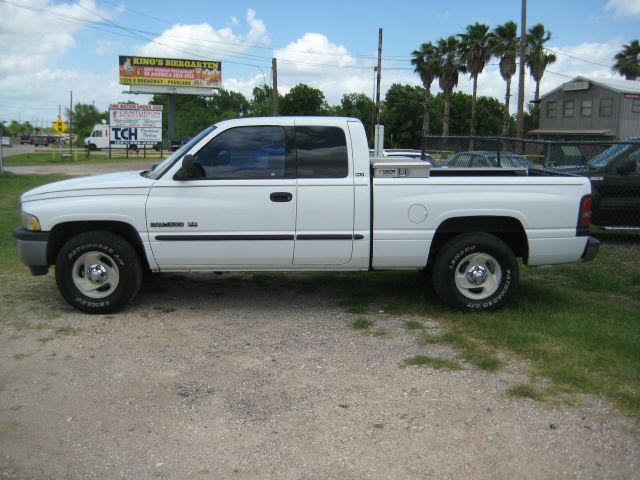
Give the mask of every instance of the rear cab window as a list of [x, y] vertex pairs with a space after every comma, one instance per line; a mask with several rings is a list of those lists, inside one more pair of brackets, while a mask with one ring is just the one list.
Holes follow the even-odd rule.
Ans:
[[295, 133], [297, 161], [297, 178], [303, 179], [307, 178], [346, 178], [349, 172], [348, 165], [348, 155], [345, 132], [338, 127], [312, 126], [296, 126]]

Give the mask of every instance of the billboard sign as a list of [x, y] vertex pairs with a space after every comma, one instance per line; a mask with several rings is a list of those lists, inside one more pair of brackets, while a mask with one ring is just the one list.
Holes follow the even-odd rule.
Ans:
[[119, 84], [130, 85], [131, 92], [154, 93], [188, 93], [200, 95], [212, 94], [217, 89], [221, 88], [221, 62], [211, 60], [196, 60], [150, 57], [126, 56], [119, 56]]
[[109, 106], [109, 146], [123, 145], [152, 146], [162, 141], [162, 105], [113, 104]]

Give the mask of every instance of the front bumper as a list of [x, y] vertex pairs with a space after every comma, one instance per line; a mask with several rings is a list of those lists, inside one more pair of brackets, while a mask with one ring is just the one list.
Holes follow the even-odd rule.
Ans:
[[47, 258], [47, 248], [49, 237], [49, 232], [35, 232], [19, 227], [13, 230], [14, 241], [16, 245], [18, 256], [25, 265], [29, 266], [33, 275], [44, 275], [48, 273], [49, 265]]
[[583, 261], [590, 261], [594, 259], [597, 254], [600, 245], [600, 241], [593, 237], [588, 237], [586, 246], [584, 251], [582, 257], [581, 257]]

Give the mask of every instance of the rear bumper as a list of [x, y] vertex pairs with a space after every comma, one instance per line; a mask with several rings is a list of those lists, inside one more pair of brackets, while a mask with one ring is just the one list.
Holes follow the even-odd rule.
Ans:
[[597, 254], [600, 245], [600, 241], [593, 237], [588, 237], [587, 243], [584, 251], [581, 257], [583, 261], [590, 261], [594, 259]]
[[45, 275], [48, 271], [49, 265], [47, 261], [47, 248], [49, 237], [49, 232], [33, 232], [20, 227], [13, 230], [13, 235], [19, 259], [26, 265], [29, 266], [33, 275]]

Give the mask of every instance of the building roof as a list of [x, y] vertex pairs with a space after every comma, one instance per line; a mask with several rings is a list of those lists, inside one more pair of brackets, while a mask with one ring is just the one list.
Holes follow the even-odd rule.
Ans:
[[[627, 80], [607, 78], [577, 76], [564, 83], [586, 81], [598, 86], [621, 93], [640, 93], [640, 81], [634, 80]], [[543, 98], [556, 92], [562, 90], [563, 84], [562, 84], [540, 96]]]

